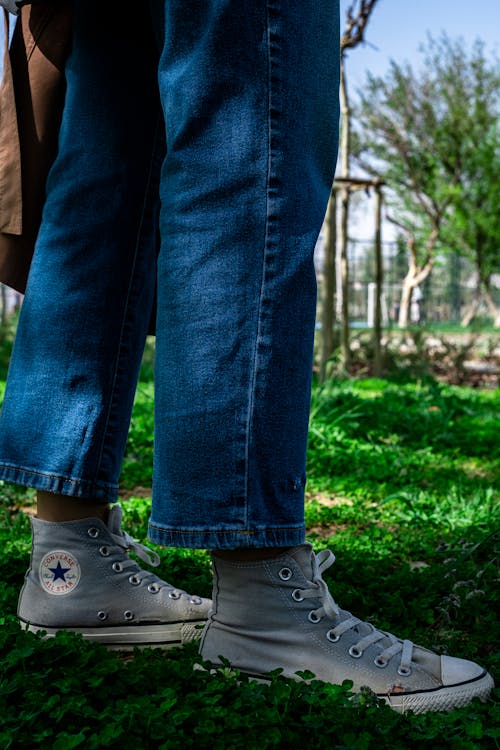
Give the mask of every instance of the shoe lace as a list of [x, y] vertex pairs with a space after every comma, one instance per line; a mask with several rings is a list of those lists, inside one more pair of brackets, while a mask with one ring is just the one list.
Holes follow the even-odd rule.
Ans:
[[121, 530], [119, 534], [111, 533], [111, 535], [116, 544], [128, 552], [131, 551], [144, 562], [154, 567], [158, 567], [161, 561], [159, 556], [155, 551], [140, 543], [127, 533]]
[[120, 560], [121, 569], [132, 574], [137, 584], [141, 583], [154, 584], [156, 592], [161, 588], [167, 588], [171, 597], [177, 599], [183, 596], [188, 597], [192, 600], [200, 597], [192, 597], [184, 591], [176, 588], [156, 575], [155, 573], [142, 569], [137, 562], [128, 556], [131, 551], [140, 559], [144, 562], [154, 567], [158, 567], [161, 561], [160, 557], [155, 551], [140, 543], [127, 533], [120, 529], [119, 533], [114, 533], [110, 531], [111, 536], [118, 547], [124, 550], [126, 554], [123, 560]]
[[400, 663], [398, 668], [399, 674], [408, 674], [411, 670], [411, 664], [413, 653], [413, 643], [408, 640], [402, 640], [391, 634], [377, 629], [372, 625], [361, 620], [350, 613], [340, 609], [331, 594], [321, 574], [335, 562], [335, 555], [329, 550], [323, 550], [316, 554], [312, 553], [312, 574], [311, 587], [304, 589], [297, 589], [294, 593], [302, 599], [315, 598], [321, 600], [321, 606], [310, 613], [314, 622], [319, 622], [324, 616], [334, 620], [334, 626], [329, 632], [335, 640], [347, 631], [360, 626], [366, 632], [351, 649], [352, 655], [361, 656], [369, 646], [378, 643], [383, 647], [377, 658], [378, 666], [384, 666], [395, 656], [400, 655]]

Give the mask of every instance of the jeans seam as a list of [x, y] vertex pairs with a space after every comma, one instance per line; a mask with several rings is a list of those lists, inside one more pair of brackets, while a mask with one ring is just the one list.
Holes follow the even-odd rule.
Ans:
[[96, 478], [101, 468], [104, 450], [106, 446], [109, 430], [110, 421], [112, 409], [114, 405], [118, 388], [118, 378], [124, 343], [126, 325], [129, 311], [131, 293], [134, 281], [138, 255], [140, 244], [141, 233], [144, 220], [155, 159], [155, 151], [160, 123], [161, 117], [158, 117], [150, 158], [149, 170], [144, 192], [143, 205], [137, 231], [134, 253], [131, 268], [127, 293], [118, 343], [113, 376], [113, 381], [110, 390], [110, 397], [105, 421], [103, 427], [103, 437], [98, 457], [96, 463], [96, 468], [94, 482], [100, 481]]
[[203, 549], [227, 549], [274, 546], [281, 547], [293, 547], [304, 543], [306, 530], [304, 525], [293, 527], [288, 526], [265, 528], [248, 532], [244, 530], [235, 530], [231, 529], [223, 530], [214, 529], [192, 530], [182, 530], [157, 527], [149, 523], [148, 536], [150, 540], [161, 545]]
[[267, 152], [268, 150], [266, 181], [266, 216], [262, 264], [262, 273], [259, 297], [255, 343], [253, 353], [246, 430], [245, 459], [245, 524], [248, 524], [249, 500], [250, 450], [250, 438], [255, 409], [255, 393], [257, 386], [257, 376], [259, 353], [263, 325], [262, 316], [263, 301], [266, 282], [267, 264], [270, 239], [270, 206], [271, 202], [270, 189], [273, 165], [273, 119], [272, 115], [273, 97], [273, 75], [274, 69], [272, 57], [271, 20], [271, 5], [276, 11], [278, 7], [278, 0], [266, 0], [267, 83], [268, 87], [267, 94]]
[[235, 527], [228, 527], [223, 529], [213, 528], [209, 526], [201, 528], [181, 527], [162, 526], [150, 521], [148, 525], [152, 529], [164, 532], [166, 531], [170, 534], [174, 535], [189, 534], [203, 534], [207, 532], [218, 535], [233, 534], [233, 533], [241, 535], [256, 536], [266, 532], [283, 531], [295, 531], [305, 529], [305, 524], [302, 522], [292, 526], [288, 525], [266, 526], [266, 529], [243, 529]]

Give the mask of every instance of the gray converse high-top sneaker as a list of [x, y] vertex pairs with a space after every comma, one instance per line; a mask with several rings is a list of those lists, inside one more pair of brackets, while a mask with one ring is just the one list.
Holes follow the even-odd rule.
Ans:
[[153, 567], [160, 563], [159, 555], [138, 543], [121, 530], [121, 509], [119, 505], [112, 505], [107, 524], [96, 518], [54, 523], [31, 518], [33, 542], [30, 566], [19, 598], [18, 615], [22, 626], [33, 631], [45, 630], [50, 637], [61, 629], [81, 633], [85, 638], [119, 650], [139, 646], [172, 647], [199, 638], [211, 604], [210, 600], [187, 594], [140, 567], [129, 555], [129, 550]]
[[214, 607], [202, 637], [200, 653], [203, 659], [217, 666], [222, 656], [243, 673], [260, 677], [277, 668], [283, 669], [283, 676], [297, 678], [296, 671], [310, 670], [319, 680], [338, 684], [351, 679], [357, 692], [365, 685], [399, 712], [409, 709], [417, 712], [445, 710], [465, 705], [475, 697], [486, 699], [493, 686], [492, 677], [478, 665], [466, 660], [439, 655], [375, 628], [339, 608], [332, 597], [321, 573], [334, 562], [334, 555], [326, 550], [315, 555], [310, 544], [303, 544], [275, 558], [257, 562], [230, 562], [214, 556]]

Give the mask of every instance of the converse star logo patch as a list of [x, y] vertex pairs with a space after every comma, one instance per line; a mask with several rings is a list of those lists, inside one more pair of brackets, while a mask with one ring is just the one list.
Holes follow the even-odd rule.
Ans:
[[55, 595], [62, 595], [69, 594], [79, 583], [81, 576], [81, 571], [79, 563], [74, 556], [63, 550], [55, 550], [46, 554], [41, 561], [39, 570], [41, 585], [48, 593]]

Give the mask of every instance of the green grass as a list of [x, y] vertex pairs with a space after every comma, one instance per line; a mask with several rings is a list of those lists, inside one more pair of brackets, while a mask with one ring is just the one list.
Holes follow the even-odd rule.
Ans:
[[[346, 608], [392, 632], [441, 651], [479, 661], [499, 677], [498, 635], [499, 485], [499, 392], [446, 386], [430, 381], [400, 385], [375, 379], [329, 384], [313, 392], [306, 513], [309, 537], [317, 550], [327, 546], [335, 551], [337, 563], [325, 573], [335, 597]], [[125, 659], [64, 632], [50, 642], [20, 631], [15, 618], [16, 600], [29, 559], [29, 520], [19, 508], [33, 503], [33, 492], [3, 485], [0, 506], [0, 748], [42, 748], [61, 750], [72, 748], [269, 748], [388, 749], [418, 748], [463, 750], [500, 747], [498, 689], [488, 704], [476, 704], [447, 714], [399, 716], [366, 694], [350, 700], [348, 683], [344, 687], [290, 682], [276, 677], [270, 685], [250, 684], [225, 667], [213, 676], [192, 669], [197, 654], [194, 646], [167, 654], [149, 649]], [[148, 516], [152, 450], [152, 362], [148, 353], [139, 386], [121, 482], [127, 531], [145, 541]], [[207, 552], [162, 549], [160, 574], [189, 590], [204, 595], [210, 594], [210, 567]]]

